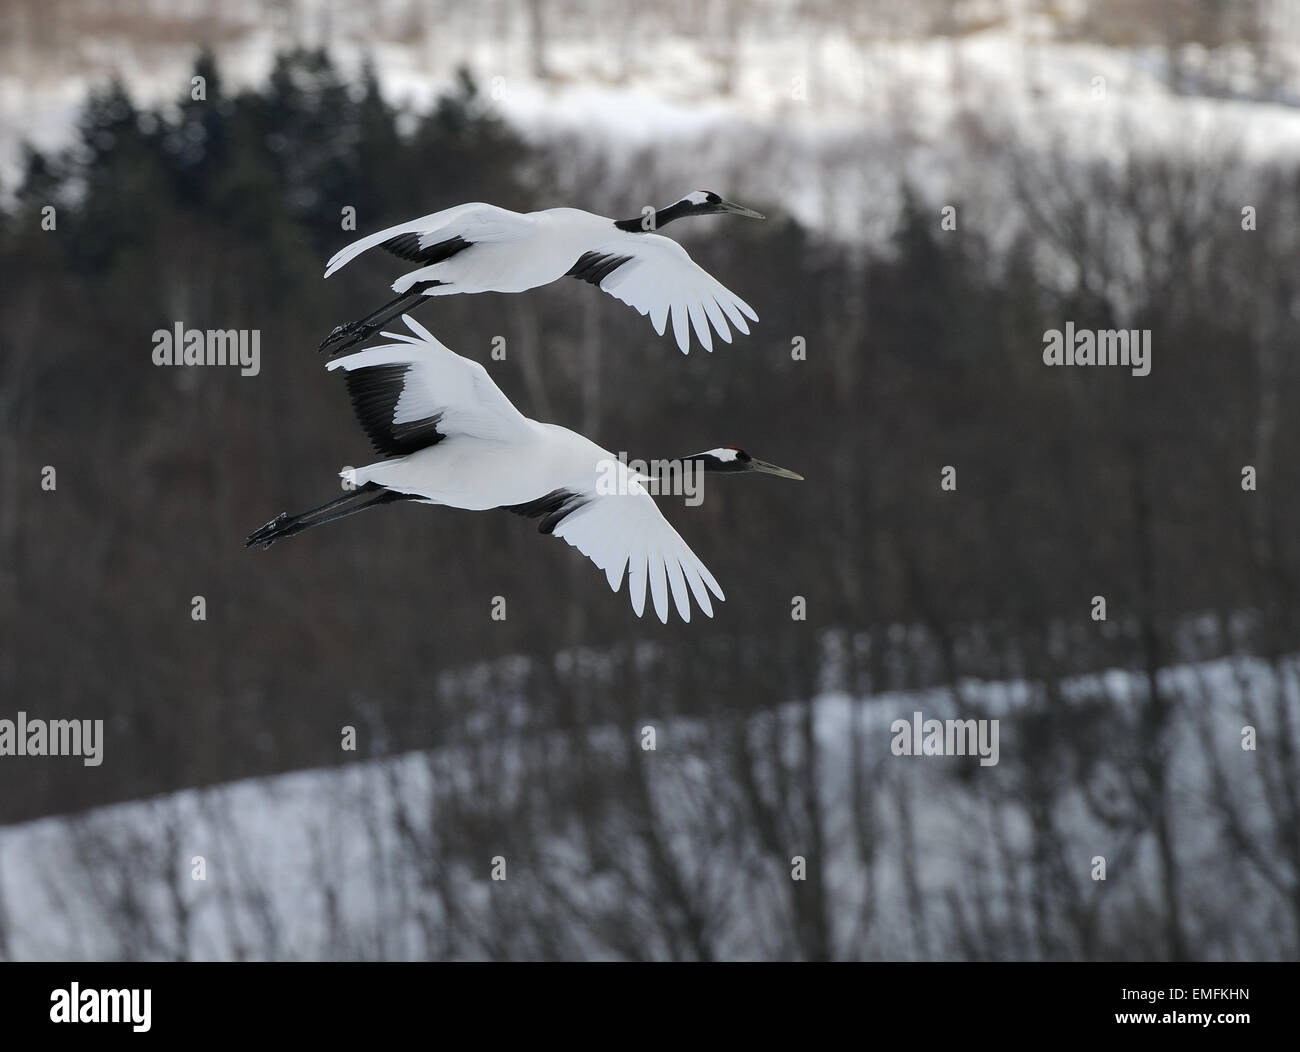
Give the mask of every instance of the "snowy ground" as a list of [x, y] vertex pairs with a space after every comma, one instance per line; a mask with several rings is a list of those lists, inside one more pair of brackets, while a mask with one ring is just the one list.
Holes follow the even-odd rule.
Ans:
[[[647, 870], [639, 840], [572, 817], [485, 845], [457, 843], [458, 815], [509, 812], [516, 793], [544, 791], [535, 781], [538, 752], [554, 753], [553, 778], [574, 765], [573, 747], [497, 732], [496, 742], [447, 749], [233, 784], [111, 807], [74, 819], [52, 818], [0, 830], [0, 914], [4, 956], [17, 959], [188, 958], [390, 958], [578, 955], [597, 958], [622, 956], [609, 931], [645, 928], [630, 889]], [[808, 862], [824, 869], [837, 956], [877, 958], [960, 957], [958, 914], [997, 931], [1007, 957], [1033, 953], [1015, 940], [1034, 925], [1030, 888], [1041, 875], [1043, 841], [1032, 836], [1034, 795], [1025, 788], [1036, 692], [1025, 683], [963, 683], [966, 702], [1001, 720], [1000, 764], [984, 769], [959, 759], [892, 756], [890, 723], [917, 710], [942, 720], [954, 714], [948, 689], [878, 695], [861, 701], [837, 692], [815, 700], [815, 723], [825, 856]], [[1222, 833], [1206, 748], [1216, 751], [1250, 835], [1268, 843], [1267, 813], [1257, 781], [1259, 754], [1240, 750], [1241, 726], [1255, 722], [1265, 742], [1272, 726], [1264, 699], [1277, 687], [1296, 703], [1294, 665], [1281, 685], [1264, 662], [1225, 660], [1166, 669], [1161, 687], [1177, 700], [1170, 742], [1176, 848], [1192, 930], [1211, 957], [1276, 956], [1288, 926], [1284, 906], [1255, 875], [1240, 872]], [[724, 813], [732, 780], [707, 727], [681, 722], [660, 727], [660, 749], [643, 757], [669, 846], [715, 928], [716, 945], [729, 957], [780, 955], [788, 856], [809, 853], [807, 831], [796, 827], [779, 858], [765, 858]], [[1132, 946], [1127, 929], [1162, 909], [1152, 837], [1105, 823], [1074, 789], [1052, 801], [1064, 870], [1047, 895], [1062, 930], [1073, 911], [1095, 910], [1100, 946]], [[1114, 670], [1066, 682], [1059, 719], [1102, 696], [1120, 712], [1134, 708], [1146, 690], [1140, 676]], [[609, 727], [585, 731], [587, 754], [619, 761], [621, 732]], [[775, 717], [781, 749], [798, 754], [798, 710]], [[1104, 798], [1126, 766], [1114, 755], [1093, 789]], [[463, 781], [489, 762], [496, 799]], [[854, 741], [868, 812], [854, 810]], [[492, 855], [508, 859], [507, 881], [488, 880]], [[1089, 879], [1096, 855], [1107, 858], [1107, 881]], [[552, 922], [566, 929], [556, 945], [539, 935]], [[191, 879], [194, 856], [206, 859], [206, 880]], [[915, 852], [915, 887], [910, 890], [904, 860]]]
[[[654, 188], [713, 186], [732, 197], [782, 203], [800, 220], [846, 238], [875, 238], [892, 209], [891, 189], [903, 171], [922, 180], [937, 200], [971, 196], [960, 126], [973, 114], [1027, 143], [1060, 141], [1090, 157], [1139, 145], [1147, 149], [1197, 152], [1208, 147], [1227, 148], [1242, 162], [1300, 156], [1300, 108], [1247, 100], [1259, 90], [1259, 71], [1244, 48], [1206, 54], [1185, 48], [1188, 68], [1214, 70], [1217, 90], [1239, 98], [1171, 93], [1165, 83], [1165, 54], [1157, 46], [1119, 48], [1054, 39], [1054, 24], [1017, 16], [953, 38], [885, 37], [876, 24], [810, 26], [768, 4], [766, 20], [749, 19], [726, 46], [706, 35], [675, 33], [671, 24], [602, 21], [602, 35], [555, 32], [546, 50], [547, 77], [531, 75], [525, 23], [494, 8], [439, 7], [412, 26], [401, 3], [368, 6], [365, 15], [316, 0], [301, 0], [295, 20], [272, 26], [238, 3], [228, 5], [228, 29], [217, 46], [219, 65], [231, 87], [263, 82], [276, 52], [292, 43], [326, 44], [343, 69], [353, 71], [370, 57], [391, 100], [422, 111], [465, 65], [505, 117], [533, 138], [577, 143], [576, 164], [593, 157], [612, 162], [619, 192], [596, 207], [626, 208], [625, 196], [641, 202], [647, 151]], [[196, 48], [182, 33], [174, 43], [149, 45], [87, 35], [56, 57], [15, 53], [0, 71], [0, 186], [12, 192], [22, 140], [48, 150], [68, 143], [86, 90], [119, 75], [143, 104], [164, 104], [187, 92]], [[1278, 39], [1272, 51], [1279, 70], [1300, 69], [1300, 2], [1278, 0], [1274, 20], [1281, 31], [1297, 28], [1296, 39]]]

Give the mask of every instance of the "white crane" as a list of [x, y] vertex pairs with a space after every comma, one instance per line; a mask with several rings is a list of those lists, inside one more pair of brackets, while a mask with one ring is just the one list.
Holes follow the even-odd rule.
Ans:
[[[265, 547], [305, 530], [386, 503], [410, 500], [476, 511], [499, 508], [540, 519], [539, 532], [562, 538], [604, 570], [611, 588], [618, 592], [626, 570], [632, 606], [639, 617], [643, 614], [648, 584], [658, 619], [667, 623], [669, 591], [682, 620], [690, 621], [689, 593], [707, 616], [713, 616], [709, 594], [725, 598], [715, 579], [664, 517], [644, 487], [649, 479], [588, 439], [565, 428], [524, 418], [480, 365], [450, 351], [409, 316], [402, 317], [414, 335], [382, 334], [396, 341], [330, 361], [327, 368], [346, 370], [348, 390], [359, 422], [385, 460], [341, 473], [355, 488], [338, 499], [296, 516], [282, 514], [247, 537], [245, 547], [261, 542]], [[759, 471], [795, 480], [803, 476], [754, 458], [738, 448], [726, 447], [691, 456], [701, 469], [726, 472]]]
[[321, 345], [322, 351], [337, 343], [336, 353], [364, 340], [425, 297], [477, 292], [521, 292], [570, 276], [590, 282], [648, 317], [661, 336], [670, 315], [677, 344], [683, 353], [689, 353], [690, 327], [705, 350], [712, 350], [711, 326], [725, 342], [732, 342], [728, 321], [744, 334], [749, 332], [745, 319], [759, 320], [751, 307], [692, 261], [679, 243], [652, 232], [683, 216], [728, 213], [762, 220], [760, 212], [726, 201], [711, 191], [695, 191], [664, 209], [648, 210], [644, 216], [618, 221], [573, 208], [557, 208], [523, 214], [482, 203], [463, 204], [397, 225], [359, 239], [335, 254], [326, 265], [325, 278], [376, 245], [420, 266], [398, 278], [391, 287], [399, 296], [360, 321], [336, 327]]

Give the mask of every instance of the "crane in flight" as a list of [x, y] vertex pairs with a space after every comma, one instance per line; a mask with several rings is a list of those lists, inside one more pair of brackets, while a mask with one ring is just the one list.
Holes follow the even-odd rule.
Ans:
[[[639, 618], [643, 614], [648, 586], [658, 619], [668, 622], [669, 592], [682, 620], [690, 622], [690, 595], [705, 614], [712, 617], [710, 594], [722, 601], [723, 593], [714, 577], [665, 518], [644, 487], [650, 480], [579, 433], [524, 417], [495, 384], [483, 366], [452, 352], [409, 316], [402, 317], [413, 335], [383, 333], [394, 341], [329, 361], [328, 369], [343, 369], [356, 417], [384, 460], [341, 473], [354, 488], [334, 501], [294, 516], [283, 513], [248, 536], [244, 546], [265, 545], [382, 504], [411, 501], [477, 511], [500, 508], [539, 520], [539, 532], [561, 538], [604, 570], [610, 587], [617, 592], [626, 574], [632, 607]], [[753, 471], [799, 480], [803, 476], [755, 458], [735, 447], [721, 447], [690, 457], [702, 470], [729, 473]]]
[[574, 208], [555, 208], [523, 214], [479, 202], [459, 205], [379, 231], [349, 244], [327, 261], [326, 279], [368, 249], [380, 246], [418, 267], [400, 276], [392, 285], [397, 297], [363, 319], [335, 327], [319, 348], [337, 353], [363, 341], [426, 297], [483, 292], [518, 293], [570, 276], [591, 283], [648, 317], [661, 337], [670, 317], [679, 349], [688, 354], [691, 328], [704, 349], [712, 351], [711, 327], [724, 342], [731, 343], [729, 323], [744, 334], [750, 333], [745, 319], [759, 320], [752, 308], [696, 264], [677, 242], [653, 232], [682, 217], [724, 213], [762, 220], [764, 215], [703, 189], [637, 218], [617, 221]]

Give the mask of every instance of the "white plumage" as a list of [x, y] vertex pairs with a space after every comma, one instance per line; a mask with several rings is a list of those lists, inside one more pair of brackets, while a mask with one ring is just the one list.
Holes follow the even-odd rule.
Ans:
[[371, 501], [321, 518], [320, 513], [341, 503], [342, 499], [299, 516], [281, 516], [252, 534], [247, 542], [267, 544], [372, 504], [401, 498], [471, 510], [502, 508], [542, 520], [539, 528], [566, 541], [604, 570], [611, 589], [618, 591], [625, 575], [633, 609], [641, 617], [648, 589], [658, 618], [667, 623], [670, 597], [683, 621], [691, 620], [690, 595], [707, 616], [714, 614], [709, 594], [725, 599], [718, 582], [661, 513], [642, 485], [649, 480], [591, 441], [569, 429], [524, 418], [480, 365], [452, 352], [411, 318], [402, 318], [414, 335], [383, 334], [395, 341], [330, 361], [327, 368], [345, 371], [359, 419], [379, 450], [396, 456], [341, 473], [361, 494], [378, 493]]
[[328, 260], [326, 278], [369, 249], [382, 245], [405, 259], [424, 264], [400, 276], [392, 285], [399, 298], [360, 322], [337, 327], [322, 347], [346, 338], [349, 345], [360, 341], [424, 296], [488, 292], [514, 293], [545, 285], [567, 275], [585, 279], [648, 317], [661, 336], [671, 318], [674, 336], [683, 354], [689, 351], [691, 329], [705, 350], [712, 350], [711, 329], [729, 344], [732, 326], [748, 335], [747, 320], [759, 320], [751, 307], [692, 261], [688, 253], [676, 242], [651, 231], [689, 215], [729, 213], [762, 218], [757, 212], [724, 200], [708, 191], [698, 191], [642, 219], [616, 221], [577, 209], [558, 208], [522, 214], [479, 202], [460, 205], [379, 231], [350, 244]]

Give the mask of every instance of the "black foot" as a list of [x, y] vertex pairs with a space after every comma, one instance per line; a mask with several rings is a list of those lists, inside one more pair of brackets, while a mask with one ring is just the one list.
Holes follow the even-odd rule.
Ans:
[[359, 325], [355, 322], [350, 324], [337, 326], [318, 348], [321, 353], [328, 351], [332, 354], [341, 353], [355, 345], [363, 342], [375, 333], [381, 331], [382, 325]]
[[286, 528], [285, 520], [289, 517], [287, 512], [282, 512], [275, 518], [250, 534], [246, 539], [244, 547], [248, 548], [258, 543], [263, 543], [264, 549], [268, 548], [278, 539], [283, 536]]
[[322, 352], [333, 343], [346, 337], [351, 329], [351, 323], [336, 326], [324, 340], [320, 344], [318, 350]]

